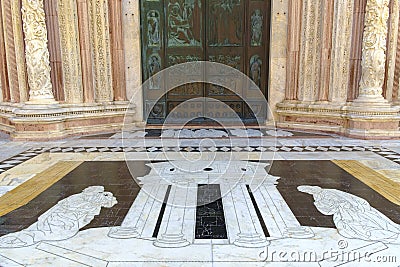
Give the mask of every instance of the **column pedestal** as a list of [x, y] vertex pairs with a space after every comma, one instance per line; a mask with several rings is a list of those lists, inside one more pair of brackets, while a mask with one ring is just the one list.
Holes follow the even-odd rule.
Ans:
[[345, 107], [347, 114], [347, 135], [354, 137], [370, 138], [383, 137], [393, 137], [400, 136], [399, 127], [400, 116], [398, 107], [392, 107], [390, 103], [383, 97], [383, 88], [385, 76], [385, 66], [386, 60], [389, 8], [389, 0], [367, 0], [363, 41], [362, 60], [362, 72], [359, 95], [353, 102]]

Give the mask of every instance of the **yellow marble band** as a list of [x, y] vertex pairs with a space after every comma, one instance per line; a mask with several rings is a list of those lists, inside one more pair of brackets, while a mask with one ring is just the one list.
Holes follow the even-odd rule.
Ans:
[[357, 161], [353, 160], [333, 160], [332, 162], [346, 171], [378, 193], [393, 203], [400, 205], [400, 184], [395, 182], [391, 180], [385, 176], [372, 169]]
[[0, 217], [28, 203], [55, 183], [60, 180], [66, 175], [81, 164], [84, 162], [82, 161], [61, 161], [44, 171], [38, 174], [19, 186], [8, 192], [0, 198]]

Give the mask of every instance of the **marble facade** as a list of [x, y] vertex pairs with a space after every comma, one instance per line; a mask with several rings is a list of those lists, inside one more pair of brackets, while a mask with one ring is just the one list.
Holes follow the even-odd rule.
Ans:
[[[10, 133], [13, 139], [33, 139], [42, 140], [88, 133], [121, 130], [124, 117], [128, 111], [136, 125], [143, 125], [143, 103], [141, 57], [139, 1], [124, 1], [90, 0], [66, 1], [34, 0], [12, 1], [0, 0], [0, 83], [0, 130]], [[400, 136], [399, 125], [400, 118], [399, 105], [400, 55], [398, 2], [394, 0], [361, 0], [317, 1], [273, 0], [271, 10], [270, 59], [269, 66], [268, 95], [270, 110], [266, 124], [276, 123], [280, 127], [292, 129], [308, 129], [336, 133], [359, 138], [395, 138]], [[380, 40], [370, 43], [375, 37]], [[127, 105], [130, 99], [134, 105]]]

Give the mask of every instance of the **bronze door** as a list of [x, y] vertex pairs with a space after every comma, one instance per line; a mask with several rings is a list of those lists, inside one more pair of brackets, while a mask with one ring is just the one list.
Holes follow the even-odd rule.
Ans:
[[[177, 120], [184, 119], [188, 117], [197, 117], [200, 122], [204, 117], [225, 118], [230, 116], [225, 105], [221, 105], [212, 101], [202, 100], [188, 103], [190, 107], [190, 114], [182, 114], [178, 112], [170, 113], [175, 107], [189, 99], [203, 97], [217, 99], [227, 104], [244, 122], [251, 122], [255, 120], [244, 101], [234, 93], [226, 88], [204, 83], [193, 83], [178, 87], [167, 93], [157, 101], [160, 90], [166, 91], [162, 86], [162, 82], [152, 78], [152, 75], [165, 68], [181, 63], [193, 61], [208, 61], [226, 64], [248, 75], [259, 87], [265, 96], [267, 96], [270, 14], [270, 0], [141, 0], [142, 63], [143, 81], [149, 79], [149, 86], [144, 89], [145, 113], [150, 113], [148, 123], [162, 123], [169, 114]], [[253, 88], [244, 87], [239, 90], [242, 94], [251, 98]], [[217, 79], [230, 79], [230, 76], [222, 75]]]

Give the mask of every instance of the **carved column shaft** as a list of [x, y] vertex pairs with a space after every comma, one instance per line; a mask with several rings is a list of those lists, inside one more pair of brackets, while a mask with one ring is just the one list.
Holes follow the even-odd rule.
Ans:
[[92, 56], [94, 70], [95, 98], [96, 102], [109, 102], [113, 101], [112, 79], [111, 66], [110, 44], [109, 31], [108, 9], [107, 0], [90, 0], [89, 2], [91, 34]]
[[15, 52], [15, 57], [17, 68], [17, 72], [19, 91], [20, 95], [19, 96], [20, 102], [26, 102], [28, 99], [28, 88], [27, 73], [25, 57], [25, 47], [23, 37], [23, 33], [21, 11], [21, 1], [10, 1], [11, 5], [12, 21], [13, 25]]
[[115, 100], [120, 101], [126, 100], [126, 91], [125, 72], [124, 49], [123, 44], [122, 21], [122, 4], [121, 0], [109, 0], [110, 25], [111, 31], [110, 29], [112, 56], [112, 63], [114, 98]]
[[384, 83], [383, 87], [384, 93], [385, 98], [389, 101], [391, 101], [393, 96], [395, 75], [396, 60], [398, 47], [397, 46], [399, 27], [399, 4], [398, 0], [390, 0], [390, 16], [388, 37], [387, 44], [387, 51], [386, 70]]
[[351, 47], [352, 43], [348, 40], [352, 40], [352, 31], [354, 0], [339, 0], [334, 2], [334, 13], [332, 14], [333, 20], [332, 52], [331, 56], [332, 60], [331, 65], [331, 70], [329, 100], [336, 103], [344, 104], [347, 99], [347, 94], [350, 72], [350, 64]]
[[361, 72], [362, 50], [362, 42], [363, 32], [365, 13], [366, 0], [354, 0], [353, 22], [352, 31], [351, 45], [349, 75], [349, 79], [347, 99], [348, 101], [352, 101], [358, 96], [359, 84], [361, 77]]
[[359, 96], [354, 102], [360, 102], [381, 103], [388, 102], [382, 97], [385, 74], [386, 50], [386, 44], [388, 28], [387, 24], [389, 16], [389, 0], [367, 0], [362, 54], [362, 74], [360, 84], [360, 89]]
[[57, 8], [57, 1], [51, 0], [44, 0], [44, 7], [46, 19], [47, 32], [48, 36], [48, 47], [50, 55], [50, 63], [51, 73], [50, 71], [51, 78], [52, 90], [55, 98], [59, 101], [64, 101], [65, 97], [63, 85], [63, 78], [62, 61], [60, 43], [59, 20], [58, 15]]
[[65, 95], [65, 101], [68, 103], [82, 103], [83, 101], [82, 76], [80, 62], [79, 36], [77, 19], [77, 7], [75, 1], [65, 0], [58, 0], [58, 7], [59, 29], [60, 33], [63, 76], [63, 83]]
[[296, 100], [297, 98], [298, 85], [299, 65], [300, 48], [302, 11], [302, 1], [294, 0], [289, 0], [288, 27], [288, 44], [287, 67], [286, 92], [286, 100]]
[[90, 40], [90, 26], [87, 0], [77, 0], [78, 25], [79, 35], [80, 49], [81, 57], [82, 79], [84, 98], [84, 102], [94, 102], [93, 69]]
[[[6, 101], [4, 102], [10, 101], [10, 96], [9, 85], [7, 69], [6, 55], [4, 37], [3, 25], [2, 12], [0, 12], [0, 68], [1, 88], [1, 101]], [[0, 8], [1, 10], [1, 5]]]
[[395, 67], [394, 76], [393, 87], [392, 98], [394, 103], [399, 104], [400, 102], [400, 91], [399, 93], [400, 87], [400, 20], [398, 23], [398, 30], [396, 52]]
[[322, 101], [326, 101], [328, 100], [330, 84], [331, 57], [332, 43], [332, 27], [333, 19], [334, 1], [330, 0], [323, 0], [323, 9], [322, 13], [323, 17], [322, 26], [322, 37], [321, 60], [320, 79], [321, 79], [318, 97], [318, 100]]
[[22, 11], [23, 27], [25, 35], [26, 59], [28, 75], [29, 91], [29, 99], [28, 103], [33, 104], [45, 104], [56, 103], [52, 91], [52, 87], [50, 73], [49, 51], [47, 45], [48, 41], [47, 36], [47, 31], [46, 27], [43, 0], [22, 0]]
[[298, 95], [298, 99], [302, 101], [313, 101], [317, 100], [320, 83], [321, 37], [321, 30], [322, 0], [303, 0], [302, 32], [300, 54], [299, 86]]
[[2, 18], [3, 26], [4, 42], [6, 55], [8, 79], [9, 80], [10, 100], [12, 102], [19, 102], [20, 98], [19, 94], [18, 81], [16, 58], [15, 52], [14, 37], [13, 24], [12, 19], [13, 21], [11, 10], [11, 1], [5, 1], [1, 1]]

